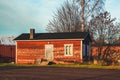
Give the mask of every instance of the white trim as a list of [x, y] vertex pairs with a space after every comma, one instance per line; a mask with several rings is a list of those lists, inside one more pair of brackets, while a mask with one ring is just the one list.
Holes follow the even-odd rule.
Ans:
[[53, 52], [54, 48], [54, 45], [52, 44], [45, 44], [45, 57], [47, 60], [46, 55], [46, 46], [50, 45], [51, 47], [52, 45], [52, 61], [54, 58]]
[[16, 49], [15, 60], [16, 65], [17, 63], [17, 41], [16, 43]]
[[83, 39], [43, 39], [39, 40], [15, 40], [16, 42], [19, 41], [50, 41], [57, 40], [55, 41], [66, 40], [85, 40]]
[[[73, 44], [64, 44], [64, 56], [73, 56]], [[71, 51], [70, 53], [72, 54], [66, 54], [66, 46], [71, 46], [70, 52]], [[69, 52], [69, 51], [68, 50], [68, 52]]]
[[82, 61], [80, 62], [83, 62], [83, 53], [82, 55], [83, 51], [83, 47], [82, 49], [83, 46], [82, 43], [84, 42], [81, 40], [81, 48], [80, 57]]

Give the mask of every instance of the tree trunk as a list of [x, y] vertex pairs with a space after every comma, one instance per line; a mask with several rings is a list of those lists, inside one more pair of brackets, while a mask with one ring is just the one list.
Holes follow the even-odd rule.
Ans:
[[82, 23], [81, 27], [82, 25], [81, 29], [82, 27], [81, 31], [84, 32], [85, 22], [84, 13], [84, 9], [85, 7], [84, 6], [85, 0], [82, 0], [81, 4], [82, 10]]

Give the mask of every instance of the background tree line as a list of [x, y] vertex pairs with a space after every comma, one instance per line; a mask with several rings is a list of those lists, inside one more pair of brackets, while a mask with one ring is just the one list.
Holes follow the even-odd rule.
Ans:
[[[120, 22], [116, 22], [115, 20], [117, 19], [111, 17], [110, 13], [106, 11], [104, 6], [105, 4], [105, 0], [66, 0], [62, 6], [58, 9], [57, 8], [57, 12], [54, 13], [53, 18], [53, 19], [49, 21], [49, 24], [48, 24], [46, 29], [47, 31], [52, 33], [57, 32], [71, 32], [86, 31], [90, 32], [91, 37], [93, 42], [91, 43], [99, 45], [98, 46], [98, 53], [97, 58], [98, 60], [102, 60], [106, 62], [109, 62], [108, 59], [114, 52], [110, 51], [111, 44], [120, 44]], [[106, 44], [108, 46], [106, 47], [103, 52], [103, 49]], [[104, 51], [104, 55], [103, 53]], [[119, 51], [118, 53], [120, 53]], [[114, 61], [113, 59], [112, 61]]]

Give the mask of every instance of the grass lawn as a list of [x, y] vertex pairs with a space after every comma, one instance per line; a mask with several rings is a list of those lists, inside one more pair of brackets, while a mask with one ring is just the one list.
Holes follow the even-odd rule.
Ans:
[[[120, 66], [102, 66], [102, 65], [95, 65], [95, 64], [52, 64], [52, 65], [44, 65], [45, 67], [99, 68], [99, 69], [119, 69], [120, 70]], [[33, 65], [32, 64], [29, 64], [29, 65], [25, 64], [0, 63], [0, 66], [41, 66], [41, 65], [36, 65], [36, 64], [33, 64]], [[43, 66], [43, 65], [42, 66]]]
[[105, 66], [92, 64], [72, 64], [66, 65], [58, 64], [56, 65], [51, 65], [49, 66], [62, 67], [67, 67], [80, 68], [93, 68], [106, 69], [119, 69], [120, 71], [120, 66]]

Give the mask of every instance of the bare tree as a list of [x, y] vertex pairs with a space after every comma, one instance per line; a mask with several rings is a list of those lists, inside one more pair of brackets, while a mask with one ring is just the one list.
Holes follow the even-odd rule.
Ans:
[[110, 13], [106, 12], [102, 13], [101, 12], [98, 16], [94, 17], [93, 18], [90, 22], [89, 26], [89, 30], [90, 32], [94, 37], [94, 39], [98, 41], [98, 44], [107, 43], [107, 44], [111, 44], [115, 42], [115, 40], [119, 38], [120, 31], [120, 27], [119, 23], [115, 23], [115, 18], [111, 18], [111, 17]]
[[46, 30], [50, 32], [72, 32], [80, 30], [79, 29], [80, 24], [81, 22], [80, 23], [81, 18], [79, 14], [80, 14], [78, 10], [79, 9], [77, 5], [76, 6], [74, 1], [70, 1], [70, 2], [67, 0], [62, 6], [61, 8], [57, 10], [57, 14], [56, 12], [54, 16], [53, 15], [53, 20], [49, 21], [49, 23]]
[[[88, 17], [89, 17], [93, 14], [96, 15], [96, 12], [101, 12], [99, 11], [103, 8], [100, 8], [104, 6], [103, 5], [104, 1], [103, 3], [101, 2], [105, 0], [83, 0], [83, 3], [81, 3], [81, 1], [82, 0], [67, 0], [61, 7], [61, 8], [57, 10], [57, 11], [54, 15], [52, 20], [50, 20], [48, 25], [46, 29], [47, 31], [52, 32], [73, 32], [80, 31], [82, 30], [83, 32], [84, 26], [84, 24], [87, 25]], [[81, 5], [78, 4], [80, 3], [82, 4], [83, 7], [81, 9]], [[83, 25], [82, 25], [83, 27], [81, 30], [81, 22]], [[94, 6], [91, 9], [91, 7], [93, 4]], [[86, 26], [85, 29], [88, 29]], [[85, 17], [82, 17], [83, 16]]]
[[119, 38], [120, 34], [120, 26], [119, 24], [114, 22], [115, 20], [115, 18], [111, 18], [111, 17], [110, 13], [106, 12], [102, 13], [101, 12], [98, 16], [94, 17], [93, 18], [90, 22], [90, 23], [89, 27], [90, 26], [89, 30], [91, 34], [92, 34], [95, 41], [97, 41], [94, 43], [98, 45], [98, 55], [97, 55], [99, 60], [103, 60], [107, 61], [108, 60], [107, 58], [111, 56], [109, 55], [113, 53], [109, 53], [112, 52], [111, 49], [111, 45], [115, 43], [115, 41]]
[[[81, 13], [82, 12], [81, 16], [82, 18], [81, 22], [82, 21], [81, 27], [81, 31], [84, 32], [85, 22], [84, 12], [85, 8], [85, 0], [81, 0], [81, 5], [82, 9]], [[77, 1], [78, 1], [79, 0], [77, 0]]]
[[97, 15], [101, 12], [105, 11], [104, 10], [104, 4], [105, 0], [76, 0], [76, 1], [78, 4], [80, 8], [79, 7], [80, 12], [82, 12], [81, 16], [82, 18], [82, 31], [87, 30], [89, 29], [87, 28], [89, 27], [85, 26], [88, 20], [88, 17], [90, 19], [92, 15], [96, 16]]

